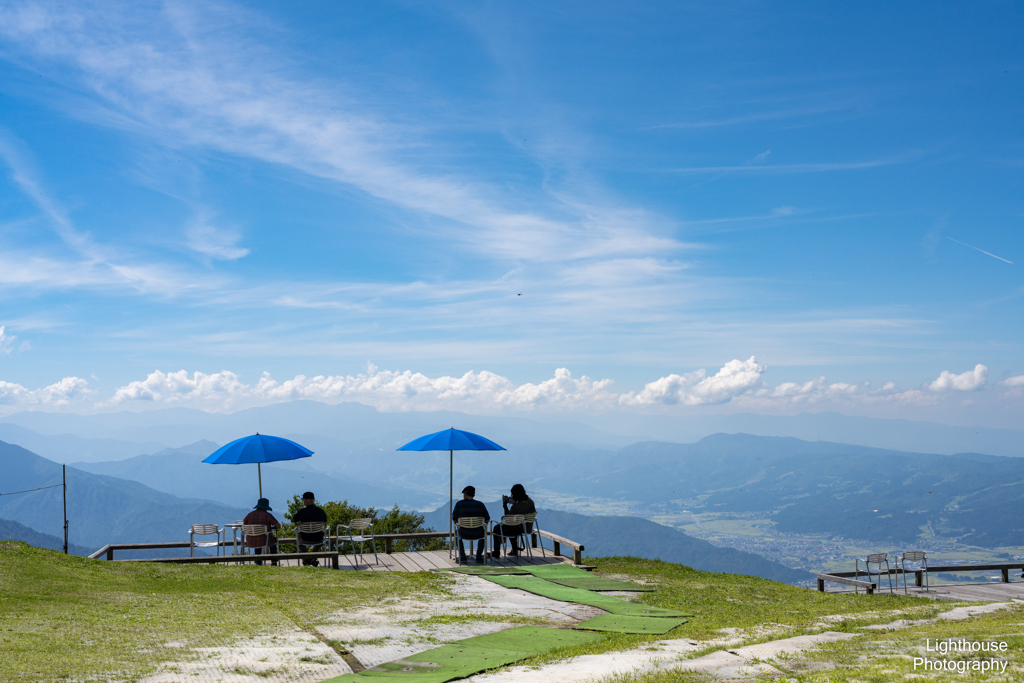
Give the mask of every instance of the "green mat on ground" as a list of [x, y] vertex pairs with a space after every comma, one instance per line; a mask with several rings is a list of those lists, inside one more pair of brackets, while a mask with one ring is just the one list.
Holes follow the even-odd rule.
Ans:
[[578, 578], [556, 578], [542, 577], [546, 580], [565, 586], [591, 591], [622, 591], [645, 592], [653, 591], [654, 588], [639, 585], [631, 582], [599, 576], [590, 576]]
[[344, 681], [361, 681], [365, 683], [384, 680], [406, 681], [410, 683], [441, 683], [458, 678], [466, 677], [485, 670], [508, 664], [562, 647], [576, 645], [600, 639], [599, 633], [586, 633], [534, 626], [523, 626], [504, 631], [466, 639], [409, 656], [399, 660], [385, 663], [356, 674], [347, 674], [330, 679], [323, 683], [340, 683]]
[[614, 614], [657, 617], [687, 617], [693, 615], [680, 612], [627, 601], [587, 590], [560, 585], [535, 576], [495, 576], [482, 576], [480, 577], [505, 587], [519, 589], [556, 600], [593, 606]]
[[521, 569], [535, 576], [546, 579], [561, 578], [582, 578], [593, 577], [592, 573], [588, 571], [567, 563], [557, 563], [559, 564], [539, 565], [528, 565], [521, 567]]
[[481, 566], [479, 567], [454, 567], [433, 569], [430, 571], [441, 572], [453, 572], [471, 575], [529, 575], [530, 573], [519, 567], [491, 567]]
[[607, 614], [595, 617], [579, 624], [574, 628], [583, 630], [635, 634], [642, 634], [663, 635], [682, 624], [687, 623], [688, 619], [657, 617]]
[[569, 587], [573, 587], [593, 591], [653, 591], [654, 588], [640, 586], [631, 582], [594, 575], [593, 573], [569, 564], [553, 564], [551, 565], [534, 565], [522, 567], [524, 571], [541, 578]]

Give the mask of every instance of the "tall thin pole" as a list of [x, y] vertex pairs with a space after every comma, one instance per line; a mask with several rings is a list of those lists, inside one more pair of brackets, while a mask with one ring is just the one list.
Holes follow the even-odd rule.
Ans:
[[63, 498], [64, 524], [64, 543], [63, 550], [65, 554], [68, 554], [68, 525], [66, 501], [66, 494], [67, 490], [66, 479], [66, 463], [62, 467]]
[[454, 544], [452, 521], [453, 493], [453, 450], [450, 450], [450, 490], [449, 513], [448, 517], [449, 521], [449, 535], [450, 557], [451, 557]]
[[262, 491], [261, 468], [261, 464], [257, 462], [258, 466], [259, 489], [259, 497], [263, 499]]

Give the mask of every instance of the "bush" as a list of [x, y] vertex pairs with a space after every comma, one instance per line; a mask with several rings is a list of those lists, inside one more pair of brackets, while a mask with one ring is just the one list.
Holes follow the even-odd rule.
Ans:
[[[369, 518], [374, 520], [373, 528], [375, 535], [431, 532], [435, 529], [423, 527], [424, 517], [413, 512], [402, 512], [397, 504], [385, 514], [381, 515], [382, 511], [372, 507], [362, 508], [349, 504], [347, 500], [316, 503], [325, 511], [329, 528], [334, 534], [338, 524], [348, 524], [352, 519]], [[437, 538], [421, 540], [393, 540], [393, 552], [407, 552], [423, 550], [436, 550], [445, 548], [444, 539]], [[283, 515], [287, 521], [282, 526], [281, 536], [295, 537], [295, 528], [291, 517], [305, 506], [298, 494], [288, 504], [288, 511]], [[281, 544], [282, 552], [292, 552], [295, 544]], [[376, 542], [378, 552], [384, 552], [384, 541]], [[370, 544], [364, 544], [364, 550], [371, 551]]]

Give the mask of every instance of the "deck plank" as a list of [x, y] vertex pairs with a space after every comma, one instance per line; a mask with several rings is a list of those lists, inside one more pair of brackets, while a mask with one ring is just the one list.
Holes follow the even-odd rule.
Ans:
[[429, 571], [436, 567], [419, 557], [419, 553], [407, 553], [406, 558], [408, 561], [408, 565], [414, 566], [418, 568], [417, 571]]
[[395, 553], [394, 556], [397, 563], [401, 566], [403, 571], [408, 572], [413, 572], [422, 571], [422, 568], [415, 562], [411, 556], [411, 553]]
[[427, 557], [440, 568], [448, 568], [458, 566], [454, 560], [449, 559], [447, 551], [434, 550], [436, 551], [424, 551], [419, 554]]

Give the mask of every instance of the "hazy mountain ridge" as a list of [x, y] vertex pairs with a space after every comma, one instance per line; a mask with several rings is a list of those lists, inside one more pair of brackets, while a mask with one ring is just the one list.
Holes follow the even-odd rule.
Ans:
[[[38, 532], [26, 526], [12, 520], [0, 519], [0, 540], [8, 540], [23, 541], [35, 547], [63, 551], [63, 536], [59, 537]], [[77, 545], [69, 542], [68, 553], [83, 556], [87, 556], [97, 549]]]
[[958, 537], [964, 542], [981, 546], [1016, 545], [1024, 534], [1024, 524], [1015, 512], [1024, 504], [1024, 459], [970, 454], [951, 456], [908, 453], [846, 445], [744, 435], [715, 435], [695, 444], [640, 443], [623, 450], [623, 459], [631, 462], [630, 467], [609, 474], [592, 476], [584, 489], [593, 495], [622, 496], [653, 503], [677, 498], [691, 510], [770, 513], [779, 531], [833, 534], [853, 538], [908, 542], [918, 539], [924, 526], [945, 537]]
[[[97, 547], [110, 543], [149, 542], [187, 540], [188, 525], [198, 523], [222, 523], [239, 519], [249, 510], [204, 500], [186, 499], [163, 493], [133, 481], [89, 473], [67, 467], [69, 540], [79, 545]], [[39, 532], [63, 537], [62, 492], [60, 487], [13, 496], [0, 497], [0, 518], [12, 520]], [[14, 490], [22, 490], [61, 483], [61, 466], [18, 446], [0, 442], [0, 471], [4, 472], [5, 485]]]
[[[259, 491], [256, 465], [215, 465], [203, 463], [202, 459], [217, 449], [218, 445], [208, 441], [200, 441], [188, 446], [113, 462], [76, 463], [75, 467], [84, 471], [136, 481], [159, 491], [181, 497], [215, 500], [227, 505], [250, 508], [255, 504]], [[347, 499], [362, 506], [390, 507], [397, 503], [406, 508], [437, 504], [438, 496], [400, 487], [384, 487], [342, 475], [329, 475], [311, 468], [304, 460], [262, 465], [263, 494], [271, 501], [272, 506], [284, 508], [292, 497], [311, 489], [322, 501]]]

